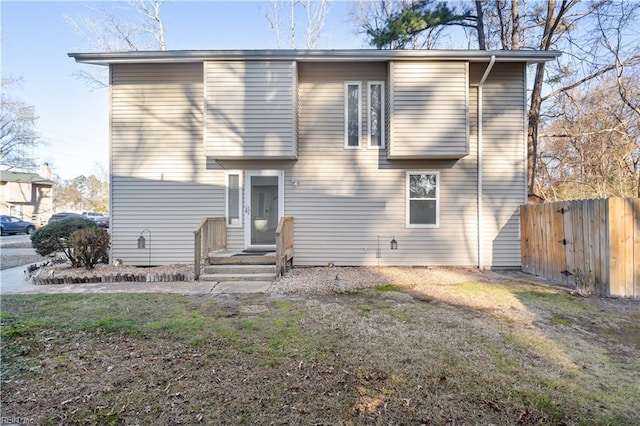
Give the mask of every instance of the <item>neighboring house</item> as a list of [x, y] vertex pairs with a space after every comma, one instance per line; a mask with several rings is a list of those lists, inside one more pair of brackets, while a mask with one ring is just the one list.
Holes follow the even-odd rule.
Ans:
[[[465, 265], [487, 267], [520, 267], [519, 205], [526, 203], [526, 64], [553, 60], [559, 52], [507, 51], [278, 50], [274, 51], [191, 51], [84, 53], [70, 54], [77, 62], [110, 66], [110, 147], [112, 256], [131, 264], [147, 264], [147, 250], [137, 250], [137, 240], [144, 228], [151, 232], [153, 264], [193, 261], [193, 232], [204, 217], [226, 217], [228, 249], [273, 248], [275, 228], [281, 216], [294, 216], [295, 265]], [[397, 249], [391, 251], [390, 240], [396, 239]]]
[[52, 213], [53, 187], [53, 182], [51, 179], [51, 170], [46, 166], [40, 170], [40, 174], [8, 171], [0, 171], [0, 214], [15, 216], [21, 219], [34, 222], [37, 226], [45, 225]]

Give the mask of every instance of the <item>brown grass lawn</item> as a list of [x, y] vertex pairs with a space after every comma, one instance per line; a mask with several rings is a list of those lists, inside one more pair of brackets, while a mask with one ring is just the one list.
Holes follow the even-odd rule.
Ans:
[[190, 297], [175, 295], [56, 295], [4, 296], [2, 300], [2, 418], [36, 424], [510, 424], [640, 424], [640, 302], [577, 297], [560, 290], [515, 282], [497, 283], [469, 282], [460, 284], [416, 286], [410, 288], [382, 287], [351, 293], [320, 296], [248, 296]]

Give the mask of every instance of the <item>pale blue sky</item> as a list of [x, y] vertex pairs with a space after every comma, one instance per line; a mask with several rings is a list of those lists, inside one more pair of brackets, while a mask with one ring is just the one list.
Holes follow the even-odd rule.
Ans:
[[[108, 116], [107, 89], [92, 91], [81, 81], [73, 73], [86, 67], [67, 57], [67, 52], [86, 51], [86, 43], [65, 21], [63, 16], [79, 17], [87, 13], [81, 2], [41, 2], [0, 0], [2, 36], [1, 70], [3, 77], [21, 77], [24, 81], [18, 86], [3, 89], [10, 96], [20, 99], [33, 106], [38, 117], [37, 129], [45, 144], [38, 152], [40, 162], [49, 162], [60, 177], [69, 179], [81, 174], [88, 175], [96, 172], [96, 162], [108, 166]], [[166, 29], [167, 48], [172, 49], [250, 49], [275, 48], [275, 41], [264, 17], [265, 2], [233, 1], [193, 2], [175, 1], [165, 3], [161, 12]], [[349, 2], [331, 2], [323, 36], [319, 48], [358, 48], [367, 47], [363, 39], [355, 34], [354, 25], [348, 20]]]

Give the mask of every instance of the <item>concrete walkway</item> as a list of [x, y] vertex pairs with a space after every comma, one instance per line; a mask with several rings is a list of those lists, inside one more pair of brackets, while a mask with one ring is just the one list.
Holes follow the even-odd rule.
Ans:
[[32, 248], [1, 248], [2, 252], [6, 255], [17, 256], [28, 256], [37, 255], [36, 251]]
[[199, 281], [191, 282], [132, 282], [110, 283], [78, 284], [46, 285], [33, 285], [26, 281], [24, 272], [28, 265], [17, 267], [0, 271], [0, 295], [21, 294], [44, 294], [67, 293], [84, 293], [88, 294], [105, 293], [173, 293], [189, 295], [242, 293], [263, 293], [269, 288], [269, 283], [259, 282], [246, 282], [224, 283]]

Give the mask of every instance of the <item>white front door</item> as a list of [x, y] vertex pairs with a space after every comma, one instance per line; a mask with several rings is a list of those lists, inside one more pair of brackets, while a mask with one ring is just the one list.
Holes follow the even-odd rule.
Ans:
[[259, 171], [246, 171], [245, 176], [245, 249], [275, 249], [275, 233], [278, 223], [284, 212], [284, 188], [283, 184], [284, 172], [277, 170], [263, 170]]

